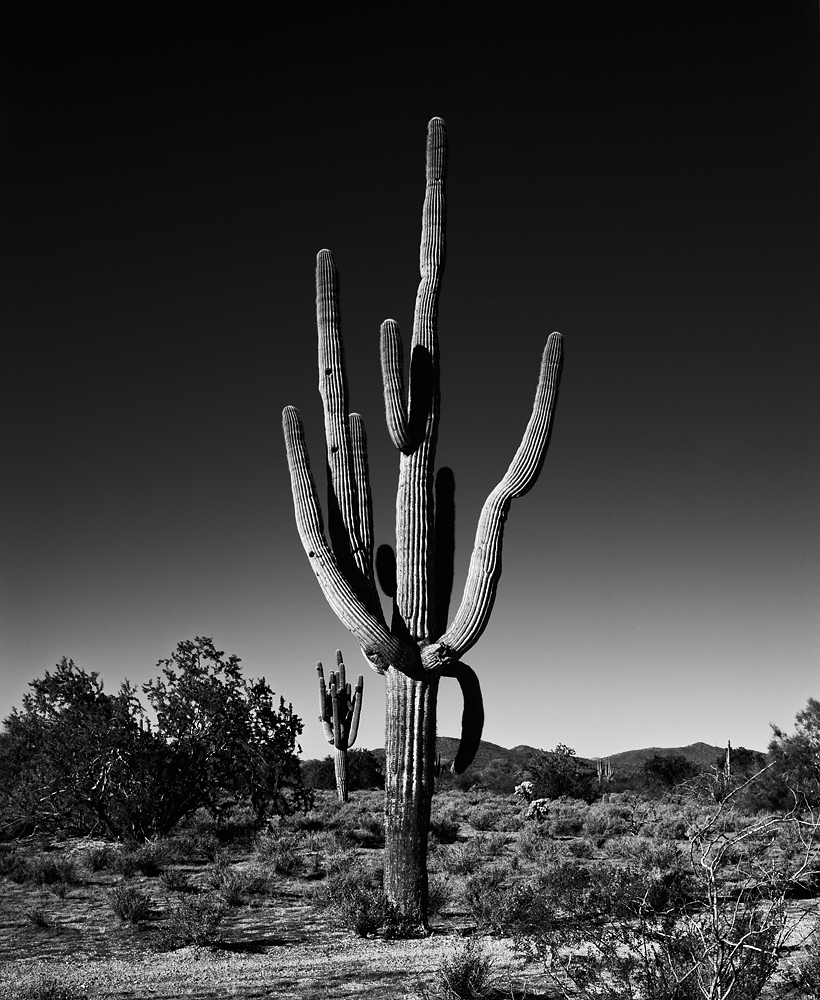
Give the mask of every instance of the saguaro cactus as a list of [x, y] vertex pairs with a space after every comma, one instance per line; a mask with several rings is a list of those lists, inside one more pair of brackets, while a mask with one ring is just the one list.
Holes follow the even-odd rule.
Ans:
[[346, 683], [345, 668], [341, 651], [337, 650], [337, 672], [331, 670], [326, 687], [322, 662], [317, 662], [320, 708], [319, 720], [322, 724], [328, 743], [334, 747], [334, 764], [338, 797], [343, 802], [348, 801], [347, 773], [347, 751], [354, 744], [357, 735], [363, 695], [364, 677], [359, 675], [355, 691]]
[[397, 323], [388, 319], [381, 326], [381, 359], [388, 431], [400, 455], [395, 552], [383, 545], [376, 559], [380, 583], [393, 602], [392, 620], [388, 626], [376, 591], [373, 568], [372, 506], [363, 418], [349, 411], [334, 261], [328, 249], [317, 256], [317, 318], [319, 338], [319, 385], [324, 407], [328, 473], [328, 541], [298, 411], [290, 406], [284, 409], [283, 422], [298, 530], [311, 566], [331, 607], [359, 642], [367, 661], [386, 680], [385, 888], [389, 898], [407, 918], [426, 923], [427, 893], [427, 834], [434, 781], [437, 690], [441, 676], [456, 677], [463, 691], [462, 741], [453, 768], [461, 773], [476, 753], [483, 725], [483, 706], [477, 676], [461, 658], [476, 643], [487, 625], [500, 576], [503, 528], [511, 500], [526, 493], [536, 480], [548, 445], [562, 362], [562, 337], [551, 333], [544, 350], [533, 410], [522, 441], [505, 475], [489, 496], [481, 512], [462, 602], [450, 625], [446, 621], [452, 575], [452, 474], [442, 469], [434, 483], [434, 465], [440, 404], [437, 306], [444, 259], [444, 191], [446, 140], [444, 121], [435, 117], [428, 125], [426, 188], [422, 219], [420, 271], [412, 337], [408, 393], [405, 398], [401, 339]]

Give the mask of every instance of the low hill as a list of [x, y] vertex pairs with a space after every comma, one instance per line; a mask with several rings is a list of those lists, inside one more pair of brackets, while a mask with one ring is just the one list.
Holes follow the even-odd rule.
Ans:
[[[718, 747], [699, 741], [686, 746], [665, 748], [653, 747], [627, 751], [608, 756], [616, 778], [626, 778], [640, 774], [646, 761], [657, 755], [664, 756], [681, 755], [704, 771], [708, 771], [720, 755], [725, 753], [725, 747]], [[486, 741], [481, 741], [476, 757], [469, 770], [477, 773], [494, 761], [500, 760], [523, 770], [532, 755], [541, 752], [536, 748], [526, 745], [519, 745], [511, 749]], [[447, 768], [457, 754], [459, 739], [440, 735], [437, 739], [437, 751], [441, 756], [443, 766]], [[383, 761], [385, 754], [384, 748], [371, 751]], [[595, 759], [577, 757], [579, 761], [595, 766]]]

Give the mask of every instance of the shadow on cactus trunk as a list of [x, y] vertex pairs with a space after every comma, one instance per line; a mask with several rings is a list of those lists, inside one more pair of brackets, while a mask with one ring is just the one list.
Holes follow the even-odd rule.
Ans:
[[[405, 394], [402, 338], [396, 321], [386, 319], [381, 328], [381, 360], [387, 428], [400, 455], [395, 548], [380, 546], [376, 559], [379, 581], [393, 608], [387, 625], [375, 584], [372, 504], [365, 429], [361, 415], [350, 413], [340, 325], [336, 270], [331, 253], [323, 249], [317, 256], [317, 313], [320, 390], [324, 408], [328, 478], [328, 536], [310, 466], [301, 419], [295, 407], [284, 408], [283, 424], [298, 532], [313, 570], [331, 608], [358, 641], [368, 662], [386, 680], [385, 886], [388, 897], [406, 919], [425, 928], [427, 911], [427, 838], [435, 772], [436, 699], [441, 676], [458, 679], [464, 699], [461, 744], [453, 768], [459, 774], [470, 764], [478, 748], [485, 716], [477, 675], [460, 659], [479, 639], [488, 622], [500, 577], [503, 529], [512, 499], [527, 493], [539, 474], [549, 441], [563, 358], [561, 334], [551, 333], [544, 350], [533, 410], [522, 441], [504, 477], [487, 498], [481, 513], [462, 601], [452, 621], [447, 625], [453, 574], [455, 480], [450, 469], [434, 470], [440, 403], [437, 309], [444, 254], [446, 136], [444, 122], [436, 117], [428, 125], [426, 188], [422, 217], [419, 285], [415, 307], [408, 388]], [[343, 762], [346, 745], [342, 720], [362, 706], [344, 682], [344, 668], [338, 653], [339, 670], [326, 690], [320, 664], [321, 721], [336, 752], [339, 795], [344, 798]]]

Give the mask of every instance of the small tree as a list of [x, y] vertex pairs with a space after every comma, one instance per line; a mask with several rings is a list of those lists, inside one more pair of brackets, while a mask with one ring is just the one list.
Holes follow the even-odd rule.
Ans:
[[538, 751], [530, 758], [527, 767], [527, 772], [533, 783], [532, 794], [534, 798], [545, 798], [552, 799], [564, 796], [591, 801], [594, 797], [594, 784], [595, 774], [590, 767], [577, 759], [575, 750], [559, 742], [552, 752]]
[[697, 766], [682, 754], [656, 754], [644, 762], [643, 769], [643, 776], [648, 784], [670, 789], [684, 781], [697, 775], [698, 771]]
[[205, 806], [219, 823], [229, 807], [242, 799], [250, 801], [260, 823], [268, 813], [287, 811], [290, 807], [289, 797], [299, 799], [303, 794], [297, 739], [304, 725], [281, 697], [277, 707], [274, 694], [264, 678], [252, 682], [242, 677], [239, 657], [216, 650], [211, 638], [197, 637], [179, 643], [170, 658], [158, 661], [163, 675], [142, 687], [157, 714], [159, 734], [183, 756], [199, 790], [199, 805]]
[[116, 695], [106, 694], [97, 672], [87, 673], [64, 656], [53, 671], [30, 683], [32, 693], [24, 696], [22, 711], [13, 710], [0, 737], [0, 795], [4, 823], [10, 832], [27, 828], [91, 830], [101, 827], [107, 835], [140, 837], [166, 832], [185, 814], [195, 793], [185, 761], [148, 727], [132, 686], [126, 680]]

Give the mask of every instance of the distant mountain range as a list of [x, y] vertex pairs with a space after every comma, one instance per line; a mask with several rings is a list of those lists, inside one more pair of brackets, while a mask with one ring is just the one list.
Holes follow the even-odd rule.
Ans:
[[[623, 779], [642, 772], [644, 762], [656, 755], [664, 756], [681, 755], [703, 770], [708, 770], [720, 755], [725, 753], [726, 748], [697, 742], [687, 746], [666, 748], [653, 747], [627, 751], [609, 756], [615, 777]], [[508, 749], [487, 741], [482, 741], [470, 770], [480, 771], [493, 761], [500, 760], [511, 763], [516, 767], [524, 767], [530, 757], [541, 751], [525, 744]], [[437, 751], [441, 756], [443, 766], [447, 766], [456, 756], [459, 740], [451, 737], [439, 736], [437, 740]], [[596, 758], [576, 758], [594, 767]], [[384, 749], [373, 749], [373, 753], [382, 759], [385, 753]]]

